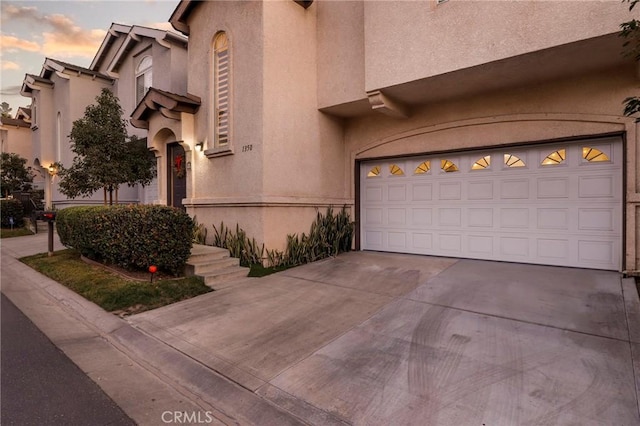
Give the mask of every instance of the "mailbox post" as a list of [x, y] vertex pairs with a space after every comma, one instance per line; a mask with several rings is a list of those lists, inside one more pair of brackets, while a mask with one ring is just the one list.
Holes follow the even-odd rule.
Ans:
[[54, 246], [54, 224], [56, 216], [56, 212], [50, 211], [45, 211], [42, 215], [43, 219], [48, 223], [48, 256], [53, 256]]

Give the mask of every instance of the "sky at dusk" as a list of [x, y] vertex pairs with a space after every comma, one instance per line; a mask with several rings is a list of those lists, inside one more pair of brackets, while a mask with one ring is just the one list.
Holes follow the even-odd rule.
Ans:
[[8, 102], [14, 115], [19, 106], [28, 106], [30, 100], [19, 95], [25, 73], [39, 75], [44, 62], [47, 57], [85, 67], [89, 66], [112, 23], [144, 26], [169, 30], [173, 30], [168, 21], [179, 0], [133, 0], [125, 1], [91, 0], [63, 1], [54, 0], [44, 1], [22, 1], [2, 0], [0, 7], [1, 24], [0, 29], [0, 102]]

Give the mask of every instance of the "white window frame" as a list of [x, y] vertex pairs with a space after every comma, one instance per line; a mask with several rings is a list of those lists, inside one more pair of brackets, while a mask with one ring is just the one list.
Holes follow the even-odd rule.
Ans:
[[153, 61], [151, 55], [147, 55], [141, 58], [136, 69], [135, 80], [135, 100], [137, 106], [140, 102], [147, 92], [152, 85], [152, 79]]
[[211, 104], [210, 119], [211, 139], [213, 142], [213, 148], [205, 151], [208, 157], [227, 155], [232, 153], [231, 117], [232, 91], [231, 49], [229, 37], [227, 31], [218, 31], [213, 38], [211, 46], [211, 67], [210, 84]]

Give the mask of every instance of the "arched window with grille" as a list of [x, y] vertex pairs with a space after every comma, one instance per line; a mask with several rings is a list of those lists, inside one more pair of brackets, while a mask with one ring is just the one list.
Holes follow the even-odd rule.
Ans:
[[152, 60], [151, 56], [144, 56], [140, 61], [136, 69], [136, 104], [138, 104], [152, 85]]
[[214, 107], [212, 111], [213, 115], [212, 119], [214, 131], [214, 138], [216, 147], [223, 147], [228, 145], [230, 141], [230, 90], [231, 86], [229, 41], [226, 32], [218, 32], [214, 38], [213, 43], [213, 103]]

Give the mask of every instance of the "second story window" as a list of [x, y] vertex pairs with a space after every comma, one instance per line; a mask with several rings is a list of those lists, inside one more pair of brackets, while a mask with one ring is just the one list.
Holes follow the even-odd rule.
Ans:
[[213, 83], [214, 99], [213, 124], [215, 135], [215, 140], [216, 146], [224, 146], [229, 144], [230, 112], [230, 64], [229, 45], [227, 36], [225, 32], [221, 32], [216, 35], [213, 45], [214, 56], [213, 61]]
[[138, 104], [152, 85], [152, 60], [151, 56], [144, 56], [136, 69], [136, 88], [135, 86], [136, 94], [136, 104]]

